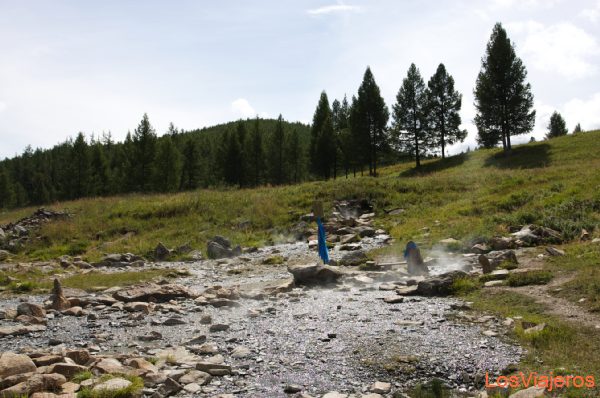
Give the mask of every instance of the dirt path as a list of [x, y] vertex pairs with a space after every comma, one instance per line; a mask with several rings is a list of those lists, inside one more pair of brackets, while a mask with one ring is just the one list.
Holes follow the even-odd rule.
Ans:
[[[566, 299], [550, 294], [556, 289], [560, 288], [566, 283], [572, 280], [575, 276], [571, 273], [555, 273], [555, 276], [551, 282], [546, 285], [533, 285], [517, 287], [500, 286], [491, 288], [492, 289], [514, 292], [530, 297], [545, 308], [545, 312], [558, 318], [574, 324], [581, 325], [592, 328], [600, 329], [600, 315], [595, 314], [588, 311], [584, 308]], [[524, 257], [519, 259], [522, 265], [521, 269], [538, 270], [543, 268], [544, 264], [544, 258], [534, 257], [528, 252]]]

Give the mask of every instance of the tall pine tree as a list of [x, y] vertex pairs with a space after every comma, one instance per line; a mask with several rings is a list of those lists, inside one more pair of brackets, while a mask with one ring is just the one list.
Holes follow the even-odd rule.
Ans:
[[413, 63], [410, 67], [396, 98], [397, 100], [393, 107], [393, 126], [398, 136], [401, 149], [406, 152], [412, 154], [415, 158], [416, 166], [420, 168], [420, 162], [421, 158], [432, 144], [433, 140], [428, 126], [427, 95], [424, 82], [417, 67]]
[[474, 92], [476, 110], [475, 123], [478, 129], [478, 142], [485, 147], [494, 147], [501, 141], [505, 152], [511, 151], [511, 136], [528, 133], [534, 128], [535, 114], [530, 84], [525, 82], [527, 74], [526, 69], [521, 60], [516, 55], [514, 47], [501, 23], [496, 23], [486, 49], [486, 53], [482, 61], [481, 71], [478, 76]]
[[452, 76], [447, 73], [444, 64], [440, 64], [428, 83], [427, 95], [428, 99], [427, 109], [430, 119], [430, 128], [432, 128], [435, 136], [435, 145], [441, 147], [442, 158], [445, 158], [447, 145], [451, 145], [457, 142], [462, 142], [466, 137], [468, 131], [460, 129], [461, 119], [459, 112], [461, 108], [462, 95], [454, 89], [454, 80]]
[[271, 182], [277, 185], [284, 184], [284, 156], [285, 134], [282, 115], [280, 114], [277, 120], [277, 122], [269, 143], [269, 160], [270, 166]]
[[366, 159], [369, 165], [369, 173], [372, 177], [377, 175], [377, 166], [379, 153], [386, 149], [389, 145], [389, 139], [386, 128], [389, 117], [389, 111], [380, 93], [380, 90], [369, 67], [366, 68], [361, 85], [358, 90], [357, 104], [356, 125], [359, 142], [354, 143], [367, 150]]
[[199, 186], [200, 174], [200, 167], [199, 152], [195, 141], [190, 137], [188, 137], [185, 142], [183, 150], [183, 158], [182, 173], [180, 181], [180, 189], [189, 190], [197, 188]]
[[311, 129], [310, 154], [311, 170], [316, 176], [324, 178], [329, 178], [333, 161], [335, 146], [333, 133], [332, 114], [327, 95], [324, 90], [320, 96], [319, 101], [314, 114]]
[[[75, 140], [71, 152], [71, 164], [72, 198], [80, 198], [85, 196], [88, 194], [90, 173], [90, 159], [88, 145], [82, 132], [79, 132]], [[38, 185], [47, 185], [45, 178], [42, 177], [38, 178]], [[40, 188], [42, 191], [46, 188]]]
[[156, 159], [156, 178], [155, 186], [158, 191], [165, 192], [171, 192], [176, 190], [180, 187], [179, 180], [181, 173], [181, 155], [173, 142], [170, 133], [160, 138], [158, 143], [158, 147]]
[[252, 129], [250, 133], [246, 135], [247, 139], [245, 144], [246, 152], [245, 163], [248, 169], [247, 171], [250, 177], [250, 183], [255, 186], [258, 186], [261, 182], [262, 177], [265, 165], [262, 132], [260, 128], [260, 121], [258, 115], [253, 123]]
[[134, 153], [132, 166], [134, 171], [135, 181], [135, 188], [143, 192], [151, 191], [154, 174], [154, 163], [156, 152], [156, 134], [149, 121], [147, 114], [144, 115], [138, 126], [135, 130], [133, 136], [133, 143]]

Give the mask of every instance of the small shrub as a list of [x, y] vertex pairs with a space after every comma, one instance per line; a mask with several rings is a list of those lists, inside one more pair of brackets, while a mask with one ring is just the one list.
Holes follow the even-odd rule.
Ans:
[[284, 259], [282, 256], [278, 255], [274, 255], [267, 258], [261, 262], [265, 265], [278, 265], [283, 264], [285, 260]]
[[[143, 381], [139, 376], [120, 376], [130, 381], [131, 385], [125, 388], [114, 391], [101, 390], [99, 391], [93, 391], [92, 388], [85, 387], [80, 390], [77, 395], [78, 398], [133, 398], [139, 396], [144, 386]], [[104, 375], [101, 379], [101, 381], [105, 381], [114, 377], [113, 375]]]
[[553, 278], [552, 274], [548, 271], [528, 271], [530, 272], [516, 273], [510, 274], [506, 281], [509, 286], [514, 287], [530, 285], [541, 285], [546, 284]]
[[75, 383], [80, 383], [85, 380], [87, 380], [93, 377], [93, 375], [91, 371], [87, 370], [78, 373], [74, 375], [71, 381]]
[[472, 292], [477, 290], [481, 288], [480, 282], [473, 278], [464, 278], [455, 279], [451, 287], [451, 291], [456, 295], [466, 295]]
[[71, 256], [81, 255], [82, 254], [86, 253], [88, 245], [88, 242], [80, 241], [76, 241], [69, 244], [69, 245], [67, 249], [67, 254]]

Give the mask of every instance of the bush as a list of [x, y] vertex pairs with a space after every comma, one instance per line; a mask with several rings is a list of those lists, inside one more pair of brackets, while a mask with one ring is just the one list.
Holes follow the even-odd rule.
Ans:
[[473, 278], [465, 277], [466, 278], [461, 278], [454, 280], [451, 289], [452, 293], [456, 295], [466, 295], [481, 288], [481, 285], [479, 281]]
[[506, 281], [507, 285], [514, 287], [530, 285], [540, 285], [547, 284], [553, 277], [550, 271], [530, 271], [528, 272], [518, 273], [514, 273], [510, 274]]

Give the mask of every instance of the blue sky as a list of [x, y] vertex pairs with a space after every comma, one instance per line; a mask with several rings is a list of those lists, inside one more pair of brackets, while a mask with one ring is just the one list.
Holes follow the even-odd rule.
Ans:
[[502, 21], [529, 71], [538, 117], [533, 136], [541, 139], [553, 109], [562, 113], [570, 130], [579, 121], [584, 129], [600, 128], [600, 1], [537, 0], [441, 1], [436, 2], [379, 0], [241, 1], [0, 1], [0, 158], [23, 152], [24, 146], [49, 147], [81, 131], [89, 135], [110, 131], [118, 141], [135, 128], [145, 111], [159, 134], [163, 134], [171, 121], [180, 128], [191, 129], [256, 115], [275, 117], [280, 113], [288, 120], [310, 122], [321, 90], [326, 90], [331, 100], [356, 93], [366, 66], [370, 65], [390, 108], [411, 62], [415, 62], [427, 82], [441, 61], [455, 78], [458, 90], [463, 93], [463, 124], [469, 131], [467, 142], [452, 149], [456, 152], [475, 142], [473, 87], [494, 22]]

